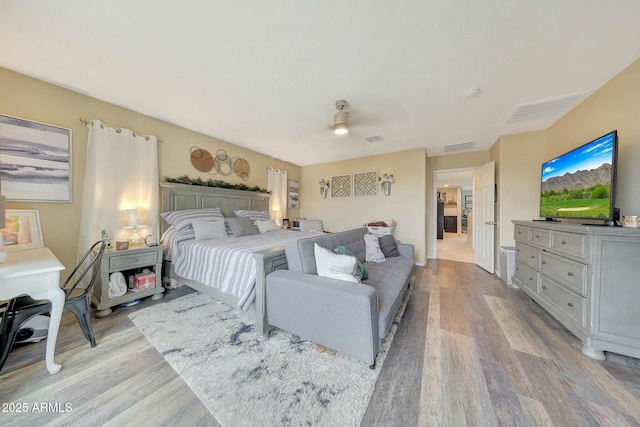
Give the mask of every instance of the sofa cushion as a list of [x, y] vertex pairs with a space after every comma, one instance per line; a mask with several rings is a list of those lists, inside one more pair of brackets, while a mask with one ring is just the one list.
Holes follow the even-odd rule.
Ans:
[[386, 258], [393, 257], [399, 257], [400, 254], [397, 248], [397, 244], [395, 238], [391, 235], [378, 236], [379, 245], [382, 251]]
[[314, 252], [314, 243], [318, 243], [322, 247], [333, 249], [342, 245], [356, 255], [360, 261], [364, 261], [365, 249], [364, 236], [367, 232], [367, 228], [360, 228], [352, 230], [330, 234], [313, 235], [308, 238], [301, 239], [285, 244], [285, 252], [287, 260], [288, 269], [294, 271], [301, 271], [308, 274], [317, 274]]
[[362, 282], [375, 288], [378, 295], [379, 319], [378, 333], [381, 340], [387, 334], [388, 330], [392, 323], [406, 291], [414, 266], [414, 260], [399, 257], [387, 259], [385, 263], [375, 263], [365, 262], [365, 266], [369, 273], [369, 279]]

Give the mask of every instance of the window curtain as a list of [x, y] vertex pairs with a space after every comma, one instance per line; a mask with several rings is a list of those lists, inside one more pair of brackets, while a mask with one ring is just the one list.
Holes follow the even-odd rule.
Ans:
[[[278, 219], [280, 220], [287, 217], [287, 188], [288, 182], [287, 175], [287, 171], [283, 171], [272, 167], [267, 168], [268, 176], [268, 185], [267, 189], [271, 192], [270, 205], [269, 209], [271, 218]], [[280, 215], [277, 211], [282, 212]]]
[[89, 133], [87, 152], [78, 253], [79, 258], [96, 241], [101, 239], [101, 231], [106, 230], [114, 245], [116, 240], [129, 238], [134, 230], [122, 228], [121, 211], [127, 209], [145, 209], [148, 213], [148, 222], [146, 227], [140, 227], [137, 232], [142, 236], [153, 235], [158, 242], [159, 227], [158, 216], [158, 167], [157, 140], [155, 136], [137, 135], [132, 130], [114, 128], [104, 124], [97, 120], [87, 122]]

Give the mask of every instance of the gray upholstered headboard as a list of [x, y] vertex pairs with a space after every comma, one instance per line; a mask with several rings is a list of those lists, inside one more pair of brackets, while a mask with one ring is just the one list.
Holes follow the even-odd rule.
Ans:
[[[260, 210], [265, 211], [269, 210], [269, 204], [270, 194], [249, 191], [181, 184], [169, 183], [162, 182], [160, 184], [162, 191], [162, 203], [161, 212], [166, 212], [180, 210], [211, 208], [219, 207], [226, 217], [235, 217], [233, 210], [241, 209], [252, 210]], [[161, 224], [161, 234], [170, 226], [163, 220]]]

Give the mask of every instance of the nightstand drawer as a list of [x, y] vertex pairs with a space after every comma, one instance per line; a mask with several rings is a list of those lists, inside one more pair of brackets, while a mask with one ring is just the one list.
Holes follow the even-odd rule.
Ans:
[[154, 252], [152, 253], [124, 254], [121, 256], [114, 256], [110, 257], [109, 262], [109, 270], [116, 270], [125, 269], [130, 266], [149, 265], [157, 263], [161, 261], [158, 258], [158, 252]]
[[576, 292], [582, 295], [586, 295], [587, 281], [587, 266], [583, 264], [545, 252], [541, 254], [541, 264], [540, 273], [551, 277], [555, 280], [565, 285]]

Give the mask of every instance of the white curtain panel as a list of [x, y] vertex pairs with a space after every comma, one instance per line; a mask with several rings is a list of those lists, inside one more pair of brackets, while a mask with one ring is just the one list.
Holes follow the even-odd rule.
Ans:
[[288, 186], [287, 171], [284, 171], [270, 167], [267, 169], [268, 175], [268, 185], [267, 189], [271, 191], [270, 206], [270, 214], [271, 218], [275, 218], [274, 211], [282, 211], [282, 218], [287, 218], [287, 190]]
[[101, 239], [101, 230], [106, 230], [115, 246], [116, 240], [129, 238], [132, 233], [131, 229], [124, 230], [121, 218], [121, 211], [127, 209], [144, 209], [148, 211], [148, 227], [139, 228], [138, 233], [142, 236], [152, 235], [159, 241], [158, 200], [158, 170], [157, 137], [149, 135], [138, 135], [130, 130], [114, 128], [103, 124], [98, 119], [87, 123], [89, 131], [83, 198], [78, 255], [83, 254], [96, 241]]

